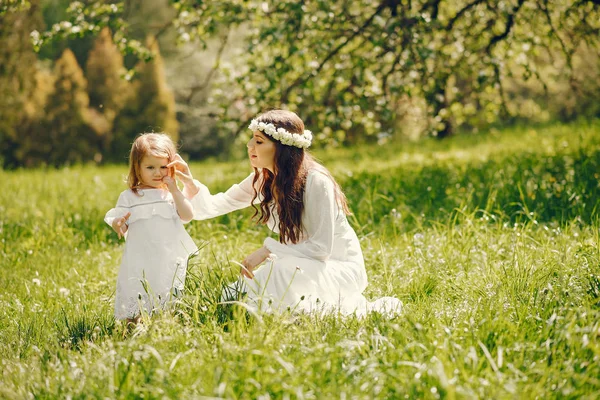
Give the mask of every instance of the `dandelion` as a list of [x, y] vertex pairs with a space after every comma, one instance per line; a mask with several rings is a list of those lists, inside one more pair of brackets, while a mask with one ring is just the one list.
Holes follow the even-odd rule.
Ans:
[[421, 233], [416, 233], [413, 238], [414, 242], [417, 244], [422, 244], [424, 239], [424, 235]]
[[40, 286], [41, 284], [41, 283], [40, 279], [36, 278], [32, 279], [33, 284]]

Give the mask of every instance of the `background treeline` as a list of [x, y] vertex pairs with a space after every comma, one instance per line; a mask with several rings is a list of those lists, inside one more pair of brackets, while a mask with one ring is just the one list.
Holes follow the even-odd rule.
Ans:
[[77, 40], [70, 44], [79, 56], [69, 47], [52, 49], [39, 55], [34, 52], [29, 33], [41, 24], [39, 4], [33, 3], [29, 9], [20, 12], [3, 14], [0, 30], [0, 40], [7, 45], [0, 50], [3, 58], [0, 82], [2, 93], [1, 158], [5, 167], [50, 165], [55, 166], [66, 164], [86, 162], [124, 161], [133, 138], [140, 132], [165, 131], [178, 140], [178, 123], [176, 119], [174, 95], [166, 84], [163, 62], [156, 39], [149, 36], [145, 45], [154, 55], [148, 62], [138, 61], [126, 69], [123, 56], [113, 41], [109, 27], [104, 27], [90, 40]]
[[4, 167], [124, 160], [131, 140], [139, 131], [168, 131], [192, 159], [212, 155], [227, 157], [235, 154], [249, 120], [264, 109], [281, 106], [298, 112], [317, 136], [316, 145], [351, 145], [362, 142], [380, 142], [480, 131], [506, 124], [599, 117], [600, 113], [600, 2], [593, 0], [512, 0], [500, 2], [486, 0], [344, 1], [287, 1], [274, 3], [249, 1], [212, 2], [153, 0], [102, 1], [37, 0], [9, 2], [0, 8], [0, 113], [1, 156]]

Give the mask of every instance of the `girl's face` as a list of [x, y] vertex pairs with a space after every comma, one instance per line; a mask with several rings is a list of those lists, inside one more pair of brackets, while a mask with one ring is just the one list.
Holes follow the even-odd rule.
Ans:
[[255, 168], [265, 168], [273, 172], [275, 155], [276, 144], [271, 140], [267, 139], [265, 135], [260, 131], [254, 131], [251, 139], [247, 144], [248, 153], [251, 165]]
[[164, 185], [163, 178], [169, 174], [169, 169], [167, 165], [170, 161], [166, 158], [157, 157], [149, 154], [143, 157], [140, 164], [140, 178], [142, 186], [149, 188], [159, 188]]

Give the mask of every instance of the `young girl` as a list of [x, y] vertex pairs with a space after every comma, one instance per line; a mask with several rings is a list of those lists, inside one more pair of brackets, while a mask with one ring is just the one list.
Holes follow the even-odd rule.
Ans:
[[120, 194], [116, 207], [108, 211], [104, 220], [117, 232], [118, 236], [127, 238], [117, 281], [115, 304], [115, 318], [126, 319], [130, 322], [139, 322], [142, 306], [149, 313], [163, 306], [170, 300], [172, 293], [183, 289], [186, 271], [188, 256], [197, 250], [195, 244], [184, 228], [183, 223], [188, 222], [193, 218], [192, 206], [179, 189], [168, 165], [173, 159], [176, 153], [174, 144], [166, 134], [158, 133], [147, 133], [139, 136], [132, 145], [129, 160], [128, 189]]

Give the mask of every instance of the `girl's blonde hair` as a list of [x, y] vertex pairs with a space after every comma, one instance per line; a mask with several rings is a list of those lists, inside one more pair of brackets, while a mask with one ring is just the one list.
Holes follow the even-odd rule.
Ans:
[[161, 158], [166, 158], [171, 162], [176, 154], [176, 148], [170, 137], [164, 133], [141, 133], [135, 140], [132, 145], [129, 158], [129, 172], [127, 182], [130, 189], [137, 194], [138, 189], [141, 184], [141, 173], [140, 175], [141, 162], [144, 156], [149, 155]]

